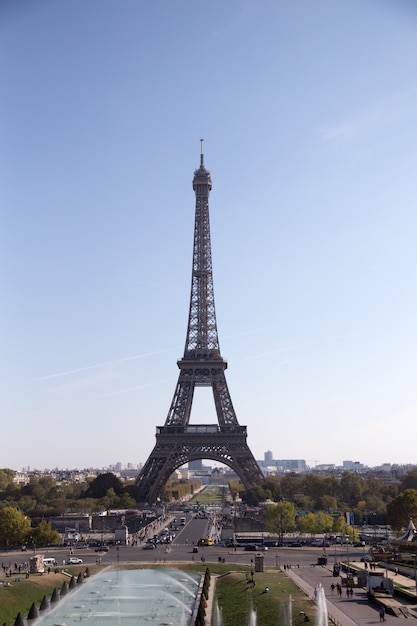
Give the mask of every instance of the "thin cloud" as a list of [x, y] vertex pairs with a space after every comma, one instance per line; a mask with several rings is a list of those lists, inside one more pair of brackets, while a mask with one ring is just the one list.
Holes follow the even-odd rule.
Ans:
[[135, 360], [143, 359], [148, 357], [166, 353], [171, 352], [178, 349], [178, 347], [159, 351], [151, 352], [115, 360], [82, 367], [74, 369], [47, 375], [45, 376], [33, 378], [32, 382], [48, 380], [56, 378], [68, 376], [105, 367], [119, 364]]
[[[152, 356], [169, 353], [177, 350], [181, 350], [181, 346], [176, 346], [176, 347], [163, 350], [146, 353], [129, 357], [125, 357], [114, 360], [77, 368], [33, 378], [31, 382], [43, 381], [77, 374], [105, 367], [142, 359]], [[264, 327], [250, 330], [226, 336], [228, 338], [241, 336], [264, 331]]]

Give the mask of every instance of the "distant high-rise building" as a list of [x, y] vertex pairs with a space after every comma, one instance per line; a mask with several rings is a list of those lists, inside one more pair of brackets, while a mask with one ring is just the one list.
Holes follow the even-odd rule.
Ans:
[[362, 464], [358, 461], [344, 460], [342, 466], [343, 464], [343, 469], [347, 470], [348, 471], [356, 471], [360, 470], [364, 468], [364, 465]]
[[202, 459], [199, 459], [191, 461], [188, 464], [188, 469], [193, 471], [197, 471], [202, 469], [203, 467], [203, 461]]
[[273, 455], [272, 451], [269, 450], [264, 453], [264, 460], [266, 464], [271, 463], [273, 460]]

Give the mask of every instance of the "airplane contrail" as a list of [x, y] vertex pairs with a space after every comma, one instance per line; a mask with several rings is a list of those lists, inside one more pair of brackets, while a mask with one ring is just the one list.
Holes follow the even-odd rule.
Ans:
[[125, 362], [136, 360], [160, 354], [173, 351], [178, 349], [178, 347], [169, 349], [163, 350], [146, 353], [139, 355], [132, 356], [92, 365], [61, 372], [39, 377], [33, 378], [32, 381], [37, 381], [48, 380], [52, 379], [66, 376], [99, 368], [111, 365], [119, 364]]

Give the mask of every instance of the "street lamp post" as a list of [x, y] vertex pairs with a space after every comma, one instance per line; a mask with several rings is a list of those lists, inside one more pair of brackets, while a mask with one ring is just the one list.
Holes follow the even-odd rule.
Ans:
[[414, 564], [414, 575], [415, 581], [416, 597], [417, 595], [417, 577], [416, 560], [416, 554], [412, 554], [411, 556], [412, 556]]

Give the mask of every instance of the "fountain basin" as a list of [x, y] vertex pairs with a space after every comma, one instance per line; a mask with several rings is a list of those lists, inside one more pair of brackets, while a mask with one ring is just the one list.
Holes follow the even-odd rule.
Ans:
[[177, 570], [159, 569], [144, 570], [140, 569], [112, 570], [107, 569], [89, 579], [62, 599], [50, 610], [36, 621], [36, 626], [45, 626], [68, 625], [77, 622], [86, 622], [90, 625], [134, 626], [151, 623], [160, 624], [175, 624], [175, 626], [189, 626], [198, 595], [200, 575]]

